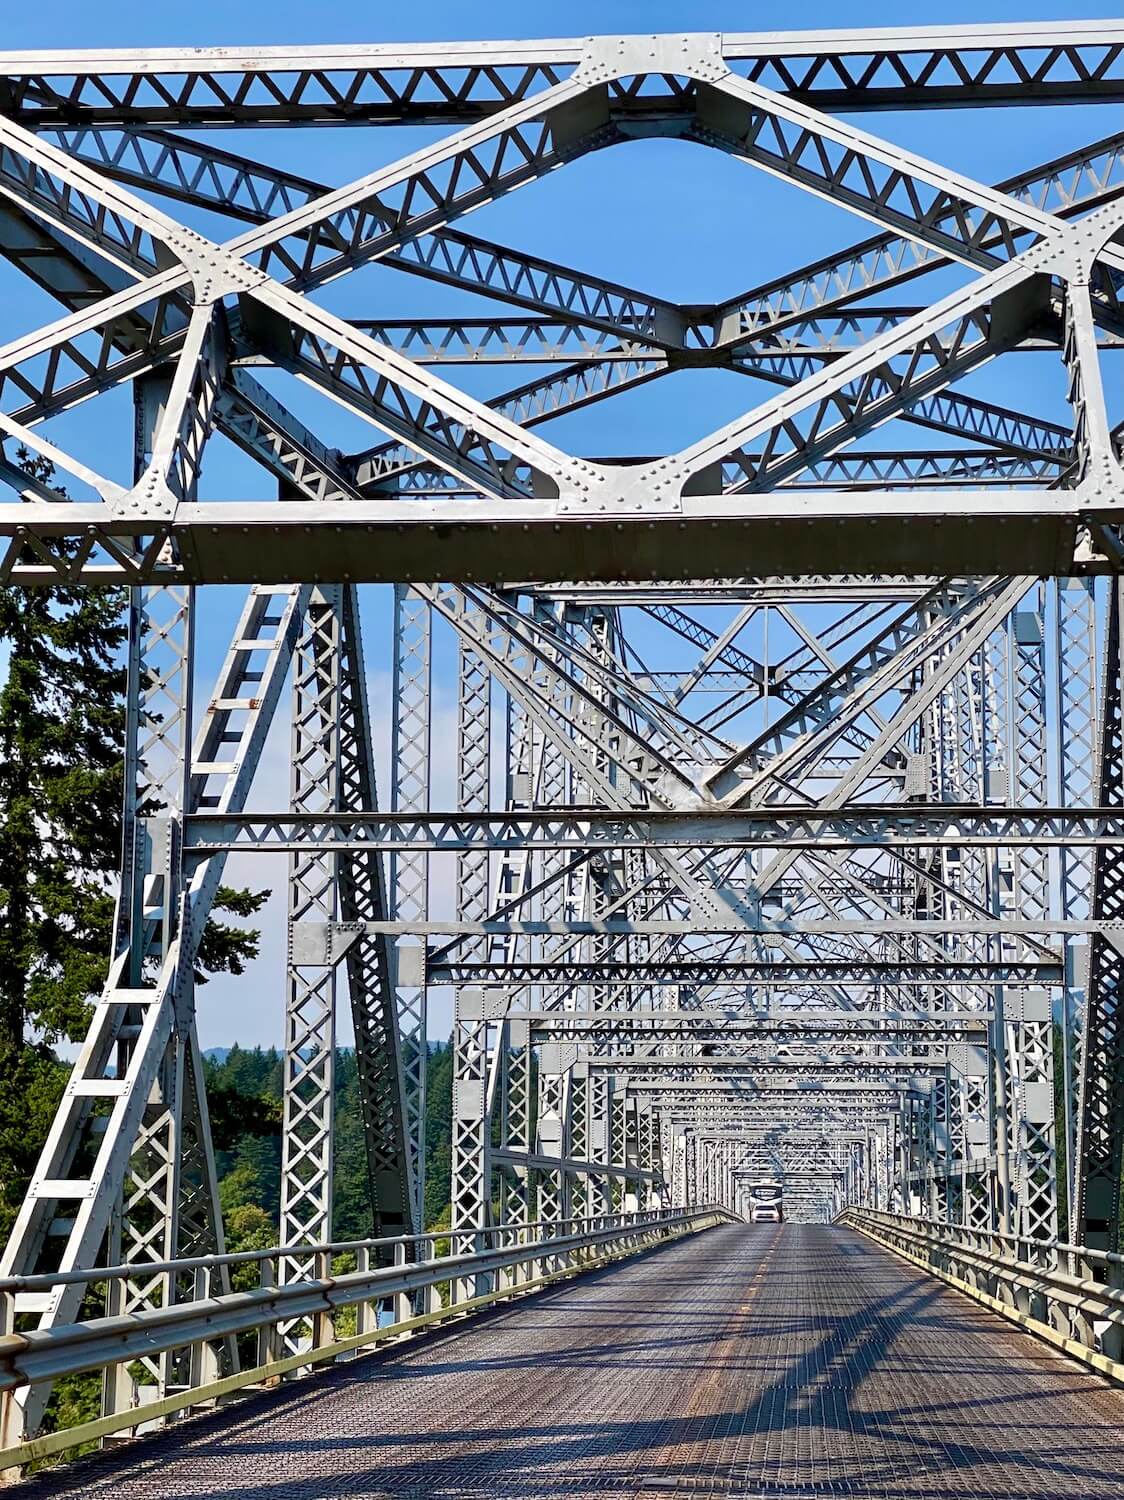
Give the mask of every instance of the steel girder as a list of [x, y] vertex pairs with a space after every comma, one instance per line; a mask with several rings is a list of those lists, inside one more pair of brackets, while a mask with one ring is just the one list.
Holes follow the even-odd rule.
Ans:
[[[588, 57], [588, 40], [574, 39], [370, 46], [156, 49], [134, 53], [126, 49], [0, 54], [10, 111], [34, 127], [56, 123], [216, 125], [458, 123], [484, 118], [577, 68]], [[962, 107], [974, 103], [1075, 102], [1122, 98], [1124, 37], [1119, 26], [1103, 21], [1083, 25], [1069, 23], [856, 29], [815, 33], [726, 34], [705, 40], [739, 73], [790, 96], [846, 111], [920, 105]], [[617, 100], [639, 99], [638, 75], [669, 72], [667, 98], [643, 96], [645, 113], [676, 97], [672, 82], [700, 38], [679, 36], [622, 38], [616, 50], [625, 65], [611, 81]]]
[[587, 807], [573, 811], [519, 810], [473, 813], [410, 812], [324, 816], [255, 812], [222, 816], [208, 812], [192, 815], [186, 821], [185, 844], [195, 858], [213, 850], [287, 852], [305, 843], [351, 850], [458, 852], [469, 850], [501, 852], [561, 847], [572, 852], [619, 849], [638, 843], [665, 848], [797, 848], [825, 851], [895, 847], [912, 849], [938, 847], [1064, 848], [1073, 852], [1117, 844], [1124, 836], [1124, 815], [1117, 808], [956, 805], [926, 806], [913, 802], [896, 805], [853, 803], [837, 808], [744, 807], [735, 811], [702, 807], [684, 813], [652, 808], [630, 814]]

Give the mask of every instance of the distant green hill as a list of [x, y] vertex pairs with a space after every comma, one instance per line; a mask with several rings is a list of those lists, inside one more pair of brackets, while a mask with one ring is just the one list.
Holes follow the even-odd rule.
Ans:
[[[223, 1209], [229, 1239], [239, 1239], [233, 1224], [246, 1220], [242, 1210], [251, 1205], [264, 1213], [275, 1233], [279, 1227], [283, 1059], [277, 1048], [242, 1048], [236, 1044], [229, 1048], [210, 1048], [204, 1053], [209, 1107]], [[366, 1189], [366, 1159], [359, 1108], [357, 1067], [353, 1048], [339, 1048], [336, 1060], [335, 1180], [332, 1237], [339, 1239], [365, 1238], [373, 1232]], [[447, 1222], [451, 1158], [452, 1054], [449, 1046], [431, 1043], [427, 1078], [425, 1227]]]

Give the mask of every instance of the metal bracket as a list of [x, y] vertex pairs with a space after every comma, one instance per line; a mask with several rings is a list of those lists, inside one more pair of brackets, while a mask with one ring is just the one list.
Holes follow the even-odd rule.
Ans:
[[290, 946], [290, 962], [296, 967], [335, 967], [364, 933], [363, 924], [331, 922], [327, 923], [300, 922], [292, 924]]
[[623, 77], [662, 75], [673, 77], [691, 77], [716, 81], [730, 72], [722, 53], [722, 34], [717, 32], [699, 32], [587, 38], [585, 54], [575, 76], [591, 82], [604, 82]]

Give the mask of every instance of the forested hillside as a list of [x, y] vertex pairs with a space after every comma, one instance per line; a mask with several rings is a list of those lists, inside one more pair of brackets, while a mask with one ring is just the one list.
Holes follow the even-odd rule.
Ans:
[[[280, 1193], [282, 1056], [276, 1049], [234, 1047], [220, 1056], [207, 1059], [207, 1085], [228, 1248], [239, 1250], [278, 1242]], [[339, 1050], [336, 1065], [335, 1193], [333, 1207], [333, 1238], [342, 1239], [364, 1238], [372, 1233], [366, 1190], [366, 1163], [359, 1108], [357, 1067], [353, 1050]], [[447, 1222], [451, 1141], [452, 1055], [449, 1047], [438, 1044], [431, 1049], [427, 1082], [425, 1227], [439, 1227]]]

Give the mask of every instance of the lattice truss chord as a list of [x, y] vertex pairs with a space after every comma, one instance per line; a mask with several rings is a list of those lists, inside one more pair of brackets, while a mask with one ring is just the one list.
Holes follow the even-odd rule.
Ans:
[[[1058, 1233], [1058, 1131], [1066, 1140], [1071, 1236], [1110, 1239], [1119, 1215], [1124, 1047], [1119, 1019], [1120, 647], [1120, 567], [1121, 417], [1111, 371], [1124, 337], [1124, 134], [1107, 135], [988, 185], [900, 148], [853, 120], [875, 110], [1107, 102], [1124, 97], [1124, 26], [691, 36], [301, 51], [0, 55], [0, 250], [60, 314], [0, 347], [0, 579], [29, 583], [123, 579], [132, 586], [126, 840], [112, 974], [7, 1251], [5, 1272], [67, 1268], [107, 1255], [135, 1266], [126, 1307], [158, 1307], [190, 1292], [144, 1264], [222, 1245], [190, 966], [229, 848], [283, 850], [290, 858], [282, 1231], [298, 1278], [331, 1233], [335, 1022], [344, 993], [352, 1006], [374, 1231], [409, 1234], [422, 1223], [427, 1008], [451, 1011], [455, 1062], [450, 1190], [454, 1228], [478, 1232], [498, 1218], [530, 1237], [576, 1215], [714, 1200], [743, 1209], [755, 1180], [780, 1183], [790, 1217], [819, 1218], [855, 1202], [1046, 1239]], [[664, 138], [732, 158], [865, 221], [849, 244], [719, 301], [683, 303], [469, 233], [456, 221], [591, 154]], [[570, 453], [540, 432], [554, 419], [635, 399], [689, 370], [721, 371], [748, 393], [734, 420], [672, 452]], [[317, 180], [258, 159], [251, 128], [317, 124], [377, 134], [379, 124], [442, 126], [450, 133], [353, 181]], [[195, 582], [254, 583], [209, 704], [192, 702]], [[292, 679], [292, 806], [248, 816], [249, 784], [288, 679]], [[394, 582], [389, 708], [368, 705], [357, 584]], [[75, 1314], [63, 1287], [16, 1310], [46, 1326]], [[389, 817], [379, 821], [375, 739], [390, 738]], [[226, 486], [233, 444], [262, 488], [233, 499]], [[146, 1372], [164, 1389], [196, 1377], [173, 1352]], [[974, 378], [990, 365], [1010, 375], [1000, 404]], [[48, 1393], [35, 1389], [12, 1420], [34, 1428]], [[1060, 1021], [1061, 1113], [1054, 1111], [1054, 1021]], [[50, 483], [27, 474], [23, 451], [56, 466]], [[127, 468], [112, 468], [115, 422]], [[106, 1404], [135, 1397], [124, 1377]]]

